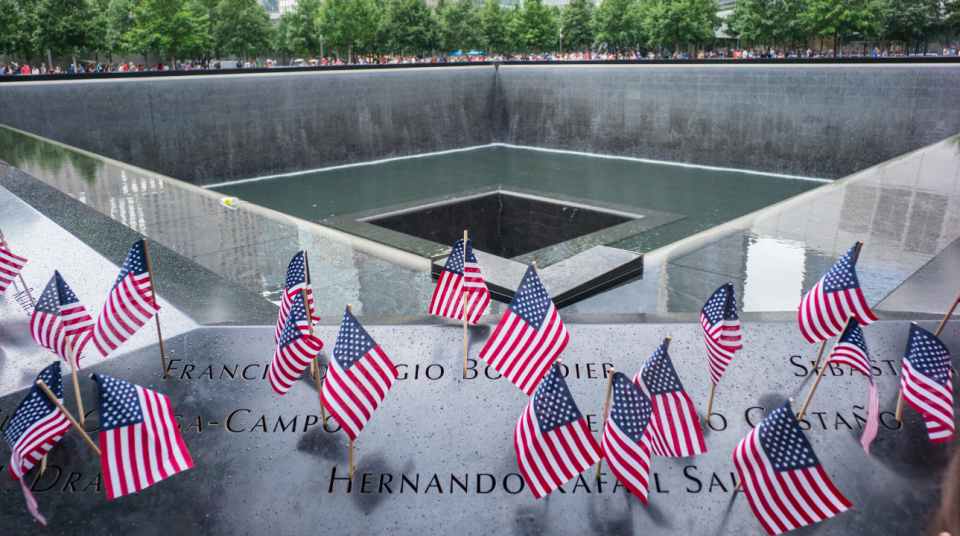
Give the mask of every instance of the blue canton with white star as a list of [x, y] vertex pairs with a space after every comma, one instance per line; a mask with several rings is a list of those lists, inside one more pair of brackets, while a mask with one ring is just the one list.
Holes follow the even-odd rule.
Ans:
[[130, 274], [139, 275], [147, 273], [146, 257], [143, 240], [136, 242], [131, 249], [121, 268], [121, 270], [113, 286], [114, 288], [126, 277]]
[[549, 308], [552, 303], [551, 299], [532, 265], [528, 269], [508, 307], [509, 310], [518, 316], [525, 322], [534, 328], [539, 330], [546, 318]]
[[538, 385], [533, 397], [533, 407], [540, 433], [545, 434], [583, 418], [574, 401], [557, 363], [554, 363]]
[[307, 319], [306, 310], [304, 305], [302, 292], [297, 292], [292, 300], [289, 314], [284, 325], [284, 327], [280, 335], [278, 343], [280, 348], [284, 348], [299, 339], [303, 335], [299, 324], [307, 325]]
[[609, 417], [618, 427], [624, 433], [635, 443], [639, 444], [641, 439], [647, 428], [652, 412], [652, 405], [650, 400], [643, 391], [624, 374], [616, 371], [613, 376], [611, 409]]
[[913, 369], [941, 385], [946, 386], [950, 378], [950, 369], [951, 359], [948, 349], [936, 336], [915, 324], [911, 324], [911, 328], [908, 340], [905, 358], [909, 362]]
[[869, 354], [863, 333], [863, 332], [858, 321], [855, 317], [850, 319], [840, 337], [837, 343], [846, 343], [857, 347], [866, 354], [869, 361]]
[[39, 312], [58, 316], [61, 314], [59, 293], [57, 289], [57, 275], [55, 274], [48, 283], [44, 290], [41, 294], [36, 303], [35, 310]]
[[683, 387], [665, 347], [666, 342], [663, 342], [645, 364], [641, 373], [641, 377], [646, 388], [650, 391], [651, 397], [658, 395], [672, 392], [683, 391]]
[[334, 358], [342, 369], [346, 371], [374, 348], [376, 343], [363, 328], [347, 308], [344, 315], [333, 352]]
[[72, 290], [67, 284], [58, 271], [55, 271], [54, 278], [56, 281], [60, 306], [67, 305], [80, 302], [79, 300]]
[[823, 278], [823, 292], [828, 293], [857, 288], [859, 284], [855, 268], [855, 263], [854, 258], [857, 247], [856, 243], [830, 270]]
[[289, 264], [285, 281], [285, 289], [290, 289], [303, 284], [308, 281], [304, 259], [304, 251], [300, 251], [294, 256]]
[[[52, 412], [59, 411], [55, 404], [41, 390], [35, 383], [18, 406], [11, 421], [3, 435], [5, 439], [12, 447], [21, 437], [25, 431], [38, 421], [44, 418]], [[37, 381], [42, 380], [62, 403], [63, 393], [60, 364], [56, 362], [43, 369], [37, 377]]]
[[105, 432], [118, 428], [138, 424], [144, 422], [144, 417], [135, 385], [122, 380], [101, 374], [95, 374], [94, 377], [98, 385], [98, 400], [100, 431]]
[[710, 325], [715, 325], [723, 320], [731, 321], [738, 320], [738, 312], [733, 288], [732, 284], [728, 283], [719, 288], [711, 297], [703, 307], [702, 312], [707, 319]]
[[811, 445], [803, 433], [788, 401], [787, 401], [764, 418], [759, 427], [760, 444], [775, 471], [780, 472], [816, 467], [820, 465]]
[[[446, 261], [443, 269], [448, 272], [459, 275], [464, 275], [464, 259], [463, 240], [461, 239], [455, 243]], [[470, 241], [468, 238], [468, 253], [472, 256], [472, 247], [470, 247]]]

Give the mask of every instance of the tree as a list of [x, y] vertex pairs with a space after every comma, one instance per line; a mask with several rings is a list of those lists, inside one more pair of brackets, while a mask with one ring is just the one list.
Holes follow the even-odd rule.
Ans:
[[0, 0], [0, 54], [8, 54], [12, 56], [18, 53], [23, 54], [32, 49], [32, 28], [26, 7], [30, 7], [17, 0]]
[[881, 20], [880, 4], [875, 0], [809, 0], [804, 11], [799, 14], [799, 18], [804, 27], [810, 34], [820, 38], [833, 37], [838, 38], [837, 54], [842, 53], [842, 37], [853, 33], [872, 34], [878, 33], [879, 24]]
[[517, 14], [516, 25], [520, 44], [535, 52], [554, 48], [558, 42], [559, 22], [550, 8], [544, 5], [542, 0], [527, 0]]
[[389, 46], [394, 52], [404, 55], [408, 52], [418, 53], [431, 50], [439, 46], [438, 24], [424, 0], [389, 0], [385, 14], [384, 29], [389, 37]]
[[[881, 27], [884, 39], [888, 36], [893, 39], [904, 41], [909, 47], [909, 43], [914, 37], [918, 40], [932, 30], [940, 18], [940, 2], [936, 0], [884, 0], [879, 11]], [[956, 0], [947, 5], [947, 17], [944, 21], [949, 28], [950, 20], [950, 8], [959, 4]]]
[[[291, 53], [303, 54], [305, 53], [311, 56], [319, 54], [321, 49], [320, 37], [321, 33], [321, 7], [320, 0], [301, 0], [295, 10], [284, 15], [281, 19], [281, 26], [286, 19], [286, 45]], [[278, 49], [276, 51], [285, 52]]]
[[347, 57], [348, 63], [352, 62], [353, 46], [358, 42], [369, 39], [374, 35], [376, 28], [376, 15], [374, 6], [371, 0], [325, 0], [321, 12], [321, 28], [326, 40], [347, 49]]
[[499, 0], [486, 0], [479, 12], [480, 41], [482, 46], [487, 50], [491, 50], [497, 53], [502, 52], [509, 43], [509, 26], [512, 19], [513, 9], [501, 8]]
[[111, 0], [108, 4], [103, 23], [104, 29], [103, 50], [111, 55], [112, 64], [112, 54], [116, 53], [122, 55], [132, 51], [127, 37], [136, 27], [133, 11], [136, 5], [133, 0]]
[[458, 0], [450, 2], [438, 3], [438, 10], [441, 47], [445, 50], [450, 51], [462, 50], [476, 43], [475, 30], [477, 26], [477, 15], [473, 12], [473, 0]]
[[593, 19], [593, 26], [596, 33], [596, 42], [614, 46], [618, 52], [622, 50], [623, 46], [639, 42], [642, 26], [639, 15], [640, 7], [635, 0], [604, 0], [597, 9]]
[[736, 4], [732, 13], [724, 21], [727, 25], [729, 34], [751, 43], [763, 43], [773, 39], [782, 20], [781, 19], [776, 0], [739, 0]]
[[564, 41], [572, 48], [590, 47], [594, 42], [594, 34], [593, 20], [596, 9], [592, 0], [572, 0], [561, 15], [560, 24]]
[[268, 15], [264, 8], [255, 0], [221, 0], [214, 11], [213, 32], [217, 50], [242, 56], [264, 51], [268, 48], [271, 34], [271, 28]]
[[167, 55], [170, 59], [171, 68], [175, 68], [177, 57], [183, 54], [201, 53], [211, 48], [212, 40], [209, 35], [209, 19], [206, 14], [198, 15], [193, 5], [186, 0], [143, 0], [142, 4], [134, 8], [135, 26], [127, 36], [132, 50], [143, 55], [153, 51]]
[[84, 49], [88, 43], [88, 33], [94, 14], [86, 0], [41, 0], [38, 4], [35, 11], [36, 23], [34, 38], [37, 49], [49, 49], [59, 52], [70, 50], [74, 66], [76, 64], [76, 48]]
[[644, 20], [651, 41], [662, 46], [674, 45], [676, 53], [679, 53], [680, 43], [702, 44], [715, 39], [715, 31], [720, 27], [720, 20], [716, 14], [718, 10], [716, 0], [653, 0]]

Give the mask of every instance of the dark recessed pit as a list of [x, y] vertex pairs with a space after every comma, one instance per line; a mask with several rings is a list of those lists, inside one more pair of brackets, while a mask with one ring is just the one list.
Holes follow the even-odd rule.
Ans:
[[467, 229], [475, 249], [501, 257], [512, 258], [640, 218], [641, 215], [608, 210], [531, 195], [500, 190], [412, 208], [363, 219], [365, 222], [441, 244], [452, 244], [462, 237], [463, 230]]

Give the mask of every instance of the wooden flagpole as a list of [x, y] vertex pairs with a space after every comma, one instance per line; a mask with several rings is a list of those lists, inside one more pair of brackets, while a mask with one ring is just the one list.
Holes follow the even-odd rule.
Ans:
[[[953, 302], [951, 306], [942, 320], [934, 334], [935, 337], [939, 337], [955, 310], [960, 300], [960, 293]], [[896, 414], [896, 419], [898, 423], [901, 421], [902, 408], [903, 404], [903, 393], [901, 388], [899, 393]]]
[[100, 450], [93, 442], [82, 427], [60, 402], [45, 383], [43, 380], [38, 380], [36, 383], [51, 401], [66, 415], [73, 425], [79, 432], [87, 443], [91, 446], [96, 453], [98, 457], [102, 456]]
[[[798, 416], [798, 420], [801, 420], [810, 402], [813, 395], [819, 384], [830, 361], [830, 357], [828, 354], [828, 357], [818, 374], [814, 384], [811, 389], [804, 403]], [[831, 350], [831, 356], [839, 341], [839, 339], [835, 342]], [[856, 315], [852, 314], [848, 316], [845, 326], [850, 322], [848, 321]]]
[[[308, 258], [306, 249], [304, 251], [305, 277], [305, 285], [302, 291], [303, 298], [309, 326], [309, 334], [313, 337], [313, 322], [308, 297], [307, 286], [310, 280]], [[322, 399], [322, 382], [319, 373], [319, 354], [313, 358], [311, 363], [318, 391], [318, 396], [320, 403], [322, 418], [322, 423], [325, 428], [327, 419], [325, 410]]]
[[468, 236], [468, 231], [464, 229], [463, 246], [463, 268], [461, 308], [461, 312], [463, 319], [463, 379], [466, 380], [466, 372], [468, 364], [468, 329], [466, 305], [467, 305], [466, 274], [466, 251]]
[[[611, 401], [612, 385], [613, 377], [615, 370], [613, 366], [609, 371], [608, 383], [606, 395], [606, 401], [601, 430], [601, 437], [602, 437], [609, 414]], [[602, 456], [597, 463], [597, 475], [596, 475], [598, 482], [601, 475], [601, 471], [603, 460]]]
[[[350, 452], [349, 456], [350, 466], [350, 480], [352, 484], [354, 474], [354, 442], [351, 438], [350, 443]], [[347, 307], [348, 311], [352, 314], [352, 305], [348, 304]]]
[[[162, 379], [166, 379], [168, 374], [167, 365], [165, 357], [165, 352], [160, 324], [159, 317], [159, 311], [155, 315], [156, 324], [161, 355], [163, 371]], [[157, 304], [156, 295], [156, 290], [152, 275], [152, 269], [149, 256], [146, 238], [143, 238], [142, 240], [151, 288], [151, 296], [155, 305]]]
[[[820, 348], [813, 368], [816, 370], [819, 365], [826, 343], [828, 338], [823, 340]], [[863, 245], [863, 241], [858, 241], [856, 245], [856, 249], [854, 253], [854, 263], [856, 263], [858, 259]]]
[[81, 425], [84, 424], [85, 414], [81, 399], [81, 395], [77, 375], [76, 365], [74, 362], [74, 358], [72, 346], [69, 336], [66, 336], [66, 341], [68, 353], [68, 361], [70, 362], [72, 373], [72, 377]]
[[[18, 275], [24, 288], [27, 293], [33, 307], [36, 308], [36, 303], [32, 295], [29, 290], [29, 288], [25, 282], [21, 272]], [[0, 242], [7, 251], [12, 252], [1, 231], [0, 232]]]
[[712, 406], [714, 398], [716, 385], [711, 380], [711, 389], [709, 397], [707, 413], [705, 419], [705, 425], [709, 427], [709, 419], [712, 413]]

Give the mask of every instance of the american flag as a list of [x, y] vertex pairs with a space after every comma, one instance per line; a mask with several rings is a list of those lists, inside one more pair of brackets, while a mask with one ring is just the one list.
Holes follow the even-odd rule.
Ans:
[[651, 434], [648, 427], [652, 412], [651, 400], [623, 373], [615, 372], [612, 381], [612, 398], [609, 416], [604, 427], [601, 440], [602, 450], [616, 478], [646, 505], [648, 496], [651, 447]]
[[849, 509], [853, 506], [835, 487], [822, 467], [809, 442], [803, 433], [789, 403], [785, 403], [772, 412], [737, 445], [734, 454], [734, 462], [743, 485], [743, 490], [757, 518], [770, 535], [778, 534], [827, 519]]
[[519, 467], [524, 479], [537, 499], [547, 495], [558, 487], [600, 460], [602, 455], [600, 447], [590, 431], [586, 421], [576, 405], [557, 364], [554, 364], [544, 376], [516, 425], [514, 441]]
[[727, 283], [714, 292], [701, 311], [700, 319], [707, 351], [711, 379], [714, 385], [718, 384], [725, 370], [732, 359], [735, 352], [742, 349], [742, 343], [739, 318], [733, 284]]
[[569, 336], [555, 306], [532, 265], [528, 269], [507, 309], [493, 333], [480, 353], [480, 357], [496, 370], [528, 395], [532, 394], [543, 376], [567, 345]]
[[665, 340], [648, 360], [633, 380], [652, 401], [652, 449], [654, 454], [667, 457], [684, 457], [707, 452], [698, 417], [692, 401], [685, 392], [667, 351]]
[[0, 244], [0, 295], [2, 295], [13, 280], [16, 278], [27, 261], [27, 259], [13, 254], [6, 248], [4, 244]]
[[291, 304], [284, 328], [279, 339], [277, 348], [270, 365], [268, 374], [271, 385], [276, 392], [281, 395], [285, 394], [323, 347], [322, 341], [308, 332], [306, 311], [304, 306], [302, 291], [292, 298]]
[[857, 277], [855, 257], [858, 245], [854, 245], [802, 299], [799, 310], [799, 324], [802, 335], [811, 343], [826, 339], [838, 334], [843, 330], [846, 320], [850, 314], [854, 314], [861, 325], [868, 325], [878, 320], [871, 311], [867, 303]]
[[869, 454], [869, 447], [873, 440], [877, 436], [879, 424], [879, 400], [868, 351], [863, 332], [856, 318], [851, 317], [829, 357], [827, 363], [847, 364], [866, 376], [869, 380], [867, 419], [861, 438], [861, 443], [865, 451]]
[[134, 384], [101, 374], [93, 374], [98, 386], [98, 408], [99, 412], [101, 461], [108, 500], [141, 490], [176, 473], [193, 467], [193, 461], [181, 437], [170, 400], [164, 395]]
[[[312, 319], [319, 320], [314, 313], [314, 298], [309, 278], [309, 271], [306, 265], [306, 251], [299, 251], [292, 259], [288, 266], [283, 294], [281, 301], [275, 335], [275, 342], [278, 342], [286, 324], [287, 315], [289, 314], [292, 302], [295, 296], [302, 295], [302, 290], [306, 285], [307, 291], [307, 297]], [[308, 330], [308, 326], [304, 323], [301, 328]]]
[[954, 438], [955, 430], [952, 385], [951, 360], [948, 349], [937, 337], [912, 323], [904, 358], [900, 384], [904, 399], [908, 404], [923, 415], [931, 443], [935, 444], [950, 441]]
[[359, 323], [348, 308], [344, 314], [322, 392], [322, 404], [353, 441], [357, 437], [398, 377], [398, 372], [389, 358]]
[[144, 245], [142, 239], [133, 245], [121, 268], [119, 275], [98, 319], [93, 334], [93, 343], [102, 356], [107, 356], [132, 336], [159, 311], [160, 306], [153, 301], [153, 291], [147, 266]]
[[[28, 509], [37, 520], [46, 526], [46, 520], [37, 510], [37, 501], [22, 478], [63, 436], [71, 425], [68, 419], [42, 391], [35, 382], [16, 410], [4, 434], [4, 438], [10, 446], [12, 454], [9, 466], [10, 475], [14, 481], [20, 481]], [[43, 369], [36, 380], [43, 381], [62, 404], [63, 392], [60, 365], [56, 362]]]
[[[447, 259], [436, 287], [430, 306], [430, 314], [463, 320], [463, 312], [464, 294], [466, 293], [467, 321], [476, 324], [487, 310], [490, 302], [490, 296], [479, 264], [474, 253], [470, 239], [466, 240], [466, 263], [464, 263], [464, 248], [462, 239], [457, 241]], [[464, 276], [466, 272], [466, 291], [464, 291]]]
[[71, 358], [67, 346], [68, 337], [72, 350], [73, 365], [79, 370], [79, 356], [83, 348], [92, 337], [93, 321], [87, 311], [59, 273], [56, 271], [37, 301], [34, 312], [31, 317], [31, 335], [38, 344], [49, 349], [69, 363]]

